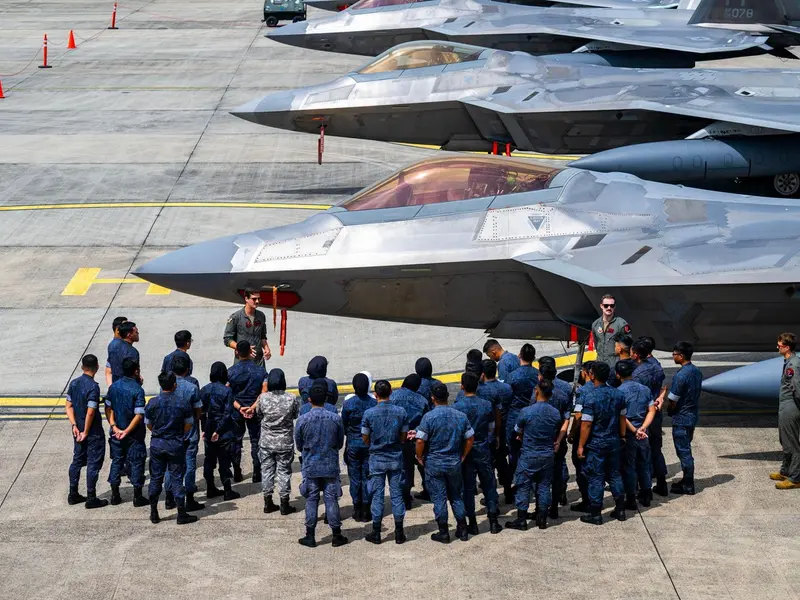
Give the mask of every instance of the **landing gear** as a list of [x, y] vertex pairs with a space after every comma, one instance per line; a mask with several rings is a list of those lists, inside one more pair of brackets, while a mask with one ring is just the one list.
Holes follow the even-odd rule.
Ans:
[[772, 194], [781, 197], [798, 197], [798, 193], [800, 193], [800, 173], [795, 172], [776, 175], [771, 179], [772, 191], [771, 189]]

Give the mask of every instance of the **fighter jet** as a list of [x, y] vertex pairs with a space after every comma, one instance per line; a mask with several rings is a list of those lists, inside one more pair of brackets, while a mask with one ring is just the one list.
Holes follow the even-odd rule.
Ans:
[[[707, 184], [739, 178], [753, 178], [769, 192], [790, 196], [800, 193], [800, 70], [690, 70], [624, 69], [607, 66], [606, 57], [586, 52], [538, 57], [519, 52], [505, 52], [451, 42], [410, 42], [384, 53], [363, 68], [325, 84], [271, 94], [232, 110], [232, 114], [258, 124], [290, 130], [337, 136], [384, 141], [435, 145], [450, 150], [491, 151], [494, 146], [545, 153], [594, 154], [578, 166], [604, 171], [620, 170], [662, 181]], [[619, 149], [637, 143], [644, 146]]]
[[775, 347], [775, 333], [800, 327], [800, 204], [794, 201], [754, 198], [651, 182], [626, 174], [546, 167], [522, 159], [446, 153], [402, 169], [339, 204], [300, 223], [234, 235], [177, 250], [138, 267], [136, 276], [183, 293], [239, 303], [244, 288], [261, 289], [266, 306], [273, 303], [273, 285], [278, 291], [278, 307], [307, 313], [483, 329], [497, 337], [566, 340], [587, 335], [603, 293], [614, 293], [618, 309], [641, 335], [653, 335], [659, 347], [670, 347], [679, 339], [692, 340], [698, 350], [766, 351]]
[[724, 28], [700, 28], [693, 25], [702, 22], [692, 18], [696, 11], [635, 8], [624, 9], [559, 7], [540, 8], [495, 2], [491, 0], [361, 0], [347, 10], [324, 18], [287, 25], [268, 34], [270, 38], [284, 43], [312, 49], [375, 56], [400, 43], [428, 39], [453, 41], [509, 50], [518, 50], [536, 54], [602, 50], [632, 51], [633, 56], [648, 54], [644, 50], [667, 51], [707, 59], [764, 52], [798, 43], [800, 36], [790, 30], [779, 30], [765, 24], [791, 25], [793, 16], [800, 19], [800, 7], [791, 14], [780, 12], [774, 5], [784, 0], [737, 0], [737, 9], [725, 8], [731, 0], [703, 0], [697, 10], [716, 26]]
[[[676, 0], [499, 0], [521, 5], [545, 7], [557, 5], [570, 5], [600, 8], [677, 8], [682, 5]], [[305, 5], [329, 11], [341, 11], [356, 3], [345, 0], [305, 0]]]

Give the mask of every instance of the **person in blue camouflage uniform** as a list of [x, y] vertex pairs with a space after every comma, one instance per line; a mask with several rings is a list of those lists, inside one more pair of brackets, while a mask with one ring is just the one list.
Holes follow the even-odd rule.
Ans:
[[[429, 410], [433, 409], [432, 393], [432, 389], [435, 384], [442, 383], [437, 379], [433, 378], [433, 369], [431, 361], [426, 357], [420, 357], [415, 363], [415, 373], [421, 377], [421, 383], [417, 392], [427, 400]], [[414, 495], [414, 498], [425, 501], [430, 501], [431, 498], [426, 487], [426, 481], [424, 469], [424, 465], [417, 463], [417, 468], [419, 472], [422, 484], [422, 490]]]
[[515, 427], [515, 432], [521, 442], [520, 458], [515, 476], [517, 518], [506, 523], [507, 529], [528, 530], [527, 520], [532, 517], [528, 512], [531, 494], [535, 486], [537, 500], [536, 523], [538, 528], [546, 530], [549, 507], [554, 500], [551, 493], [551, 479], [555, 468], [554, 457], [554, 449], [560, 446], [566, 433], [562, 426], [562, 415], [550, 402], [553, 391], [553, 382], [541, 378], [535, 390], [535, 402], [521, 411]]
[[535, 348], [530, 344], [525, 343], [522, 347], [519, 354], [520, 366], [510, 373], [506, 381], [512, 388], [513, 396], [509, 410], [506, 426], [506, 440], [509, 451], [509, 468], [512, 473], [516, 472], [519, 450], [519, 441], [514, 430], [519, 413], [533, 402], [534, 391], [539, 379], [539, 372], [532, 364], [535, 359]]
[[123, 362], [123, 376], [109, 387], [105, 401], [106, 412], [109, 423], [109, 443], [111, 459], [111, 466], [108, 479], [112, 492], [111, 505], [119, 505], [122, 501], [119, 489], [124, 465], [127, 463], [129, 476], [134, 491], [133, 506], [138, 507], [149, 506], [149, 500], [141, 494], [145, 480], [144, 472], [147, 455], [145, 440], [146, 428], [144, 424], [145, 400], [144, 390], [138, 382], [140, 378], [140, 367], [132, 358], [126, 358]]
[[121, 341], [119, 330], [120, 325], [128, 320], [127, 317], [121, 316], [113, 318], [112, 325], [113, 336], [107, 347], [107, 360], [105, 366], [105, 377], [107, 388], [113, 383], [111, 366], [108, 360], [114, 350]]
[[652, 495], [651, 485], [652, 481], [650, 449], [647, 432], [656, 412], [655, 404], [650, 391], [647, 387], [633, 380], [632, 375], [637, 366], [634, 360], [620, 360], [615, 367], [617, 379], [620, 383], [617, 389], [624, 394], [626, 405], [626, 435], [622, 460], [624, 465], [623, 476], [626, 492], [626, 510], [637, 510], [637, 484], [638, 484], [638, 500], [646, 507], [650, 506]]
[[668, 394], [668, 415], [672, 417], [672, 432], [674, 445], [683, 473], [683, 478], [670, 486], [670, 493], [694, 495], [695, 491], [694, 476], [695, 468], [691, 445], [699, 416], [699, 400], [702, 389], [703, 376], [699, 369], [692, 364], [693, 346], [687, 341], [676, 343], [673, 349], [673, 361], [681, 367], [674, 376]]
[[381, 543], [381, 523], [383, 518], [385, 485], [388, 478], [392, 511], [395, 523], [395, 542], [400, 545], [406, 541], [403, 524], [406, 509], [402, 490], [403, 468], [403, 445], [407, 438], [408, 426], [408, 418], [405, 409], [389, 402], [392, 391], [391, 386], [387, 380], [379, 380], [374, 387], [377, 400], [377, 405], [367, 410], [362, 420], [363, 443], [369, 447], [369, 492], [371, 499], [372, 531], [365, 537], [366, 541], [376, 544]]
[[150, 482], [148, 491], [151, 511], [150, 516], [151, 523], [159, 523], [158, 503], [166, 471], [171, 474], [170, 486], [178, 511], [177, 524], [181, 525], [196, 522], [198, 517], [187, 513], [185, 505], [184, 488], [182, 481], [186, 461], [185, 441], [195, 423], [194, 410], [186, 397], [175, 394], [176, 386], [176, 377], [174, 372], [160, 374], [158, 378], [162, 393], [149, 401], [145, 409], [145, 424], [151, 432], [150, 453]]
[[[130, 321], [125, 321], [118, 328], [119, 338], [114, 338], [108, 347], [108, 358], [106, 364], [107, 381], [110, 372], [112, 383], [123, 377], [122, 361], [126, 358], [130, 358], [140, 363], [139, 351], [132, 345], [140, 340], [139, 333], [136, 324]], [[138, 382], [142, 385], [142, 380]]]
[[190, 332], [186, 330], [182, 330], [175, 333], [174, 338], [176, 349], [164, 357], [162, 363], [161, 372], [167, 372], [172, 371], [172, 363], [175, 358], [179, 356], [187, 359], [189, 365], [187, 375], [192, 377], [193, 369], [193, 363], [188, 353], [192, 343], [192, 336]]
[[598, 525], [603, 523], [601, 514], [605, 480], [609, 483], [616, 506], [611, 516], [621, 521], [626, 521], [624, 487], [619, 468], [621, 437], [625, 435], [626, 427], [626, 413], [625, 398], [619, 390], [608, 385], [610, 374], [610, 368], [606, 362], [595, 361], [589, 376], [594, 387], [588, 391], [582, 399], [581, 422], [578, 456], [585, 459], [585, 470], [588, 483], [589, 505], [589, 514], [581, 517], [582, 522]]
[[361, 424], [365, 412], [376, 405], [376, 401], [370, 394], [370, 381], [366, 374], [358, 373], [353, 378], [352, 383], [355, 393], [346, 399], [342, 408], [341, 416], [346, 435], [346, 443], [344, 460], [348, 470], [350, 492], [353, 503], [353, 519], [357, 522], [371, 522], [370, 507], [371, 499], [368, 488], [369, 474], [369, 450], [363, 439], [361, 431]]
[[482, 363], [482, 370], [481, 381], [477, 391], [477, 395], [491, 402], [494, 408], [500, 414], [500, 427], [494, 431], [495, 442], [490, 445], [493, 464], [497, 474], [497, 479], [504, 490], [504, 500], [506, 504], [511, 504], [514, 500], [511, 488], [513, 475], [510, 471], [508, 464], [508, 450], [506, 440], [506, 426], [508, 413], [513, 396], [513, 391], [510, 385], [497, 379], [497, 364], [491, 359], [485, 359]]
[[[238, 413], [234, 407], [234, 397], [231, 388], [227, 386], [227, 368], [223, 362], [217, 361], [212, 364], [209, 377], [210, 383], [202, 388], [199, 395], [203, 408], [203, 426], [205, 445], [205, 454], [203, 468], [203, 475], [207, 485], [206, 498], [223, 496], [225, 502], [239, 498], [240, 494], [232, 489], [232, 458], [240, 429], [236, 418]], [[216, 488], [214, 481], [214, 471], [218, 463], [223, 490]]]
[[566, 441], [566, 436], [572, 411], [572, 389], [569, 384], [557, 378], [556, 363], [554, 357], [544, 356], [539, 359], [540, 381], [545, 380], [552, 384], [552, 392], [548, 399], [548, 403], [555, 408], [561, 416], [560, 430], [564, 433], [560, 436], [560, 442], [558, 447], [555, 451], [553, 476], [551, 481], [552, 489], [552, 500], [549, 506], [548, 518], [559, 519], [558, 507], [559, 503], [566, 504], [566, 490], [569, 474], [566, 463], [566, 456], [568, 449]]
[[300, 494], [306, 498], [305, 517], [306, 535], [298, 540], [299, 544], [309, 547], [316, 547], [315, 531], [318, 518], [319, 496], [323, 494], [327, 517], [333, 533], [332, 546], [337, 547], [348, 543], [348, 539], [341, 534], [341, 521], [339, 507], [339, 498], [341, 494], [339, 458], [339, 451], [344, 445], [345, 432], [340, 416], [323, 408], [328, 393], [327, 384], [324, 381], [312, 384], [309, 396], [313, 409], [298, 418], [295, 427], [295, 445], [302, 454], [302, 481], [300, 487]]
[[463, 484], [461, 464], [472, 448], [474, 433], [465, 414], [447, 406], [449, 393], [445, 384], [437, 383], [431, 390], [435, 408], [424, 415], [416, 431], [416, 454], [418, 462], [425, 465], [425, 474], [428, 490], [434, 505], [434, 513], [438, 527], [438, 532], [431, 535], [431, 540], [443, 543], [449, 543], [447, 502], [449, 501], [457, 522], [456, 537], [463, 541], [469, 540], [463, 498]]
[[650, 390], [656, 410], [653, 422], [648, 430], [648, 442], [650, 446], [651, 462], [651, 474], [656, 480], [656, 485], [651, 489], [654, 493], [664, 497], [668, 496], [667, 478], [667, 468], [662, 449], [663, 445], [663, 396], [666, 391], [663, 385], [665, 378], [663, 369], [658, 361], [652, 354], [654, 347], [654, 341], [648, 337], [640, 337], [632, 346], [632, 357], [637, 366], [633, 374], [633, 380], [646, 386]]
[[250, 451], [253, 464], [253, 472], [252, 479], [253, 483], [260, 483], [262, 479], [259, 455], [259, 440], [261, 432], [260, 419], [248, 410], [255, 402], [264, 389], [267, 376], [265, 369], [251, 358], [251, 344], [246, 341], [239, 341], [237, 345], [238, 361], [228, 369], [228, 384], [234, 392], [234, 406], [240, 415], [238, 419], [242, 433], [238, 441], [233, 458], [234, 474], [234, 482], [241, 482], [243, 478], [241, 467], [241, 458], [244, 430], [248, 432], [250, 440]]
[[[96, 498], [96, 484], [104, 461], [105, 449], [104, 435], [99, 411], [100, 393], [99, 386], [94, 379], [99, 367], [97, 357], [89, 353], [81, 359], [82, 375], [72, 380], [69, 385], [65, 402], [65, 411], [70, 422], [73, 439], [73, 459], [69, 469], [69, 481], [70, 489], [68, 497], [68, 504], [72, 505], [84, 503], [87, 510], [107, 506], [108, 501]], [[87, 497], [82, 496], [78, 491], [81, 469], [84, 465], [87, 469]]]
[[578, 452], [580, 433], [581, 413], [583, 406], [583, 400], [588, 392], [594, 388], [589, 376], [595, 361], [584, 361], [579, 376], [579, 384], [576, 390], [573, 408], [573, 423], [568, 436], [568, 440], [572, 445], [571, 455], [576, 477], [576, 481], [581, 497], [580, 501], [571, 505], [569, 510], [577, 512], [589, 512], [588, 484], [584, 470], [585, 461], [578, 456]]
[[[429, 410], [427, 400], [417, 392], [421, 384], [421, 377], [415, 373], [407, 376], [404, 380], [401, 387], [393, 390], [390, 399], [390, 403], [405, 409], [408, 419], [408, 431], [415, 431], [424, 414]], [[416, 443], [413, 437], [403, 443], [403, 497], [406, 509], [410, 509], [412, 505], [412, 499], [411, 490], [414, 485], [414, 471], [416, 464], [416, 457], [415, 453]]]
[[499, 411], [495, 410], [491, 402], [476, 395], [480, 378], [474, 373], [466, 372], [461, 376], [461, 389], [464, 395], [454, 403], [453, 408], [465, 414], [474, 432], [472, 449], [462, 463], [463, 487], [463, 496], [466, 516], [468, 521], [467, 532], [471, 535], [478, 535], [479, 531], [475, 512], [476, 476], [479, 480], [485, 497], [491, 534], [497, 534], [503, 530], [498, 521], [499, 510], [498, 503], [497, 484], [492, 466], [490, 447], [494, 432], [500, 426]]
[[498, 341], [494, 339], [489, 339], [484, 343], [483, 351], [489, 359], [494, 360], [497, 364], [497, 377], [502, 381], [508, 383], [508, 376], [521, 365], [520, 358], [512, 353], [504, 350]]

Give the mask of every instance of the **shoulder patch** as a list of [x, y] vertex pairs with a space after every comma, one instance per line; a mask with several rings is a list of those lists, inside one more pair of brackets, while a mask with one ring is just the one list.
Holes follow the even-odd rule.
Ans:
[[626, 324], [623, 328], [623, 332], [627, 334], [630, 333], [631, 329], [630, 325]]
[[792, 378], [794, 374], [794, 370], [790, 367], [786, 369], [785, 374], [787, 378]]

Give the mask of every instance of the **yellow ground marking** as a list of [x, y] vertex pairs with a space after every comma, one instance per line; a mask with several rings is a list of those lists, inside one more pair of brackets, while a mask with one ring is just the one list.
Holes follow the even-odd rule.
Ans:
[[146, 295], [167, 295], [172, 292], [167, 288], [147, 282], [137, 277], [113, 278], [98, 278], [101, 268], [79, 268], [62, 292], [61, 296], [84, 296], [94, 284], [148, 284]]
[[332, 205], [290, 203], [216, 202], [146, 202], [91, 203], [47, 204], [0, 206], [0, 212], [55, 210], [100, 209], [119, 208], [253, 208], [311, 210], [323, 211], [329, 209]]
[[[521, 151], [513, 151], [511, 157], [511, 158], [518, 157], [552, 160], [556, 160], [571, 161], [576, 160], [582, 157], [581, 155], [558, 155]], [[421, 144], [399, 143], [399, 145], [424, 149], [441, 150], [440, 146]], [[455, 152], [484, 155], [491, 155], [484, 151], [457, 151]]]

